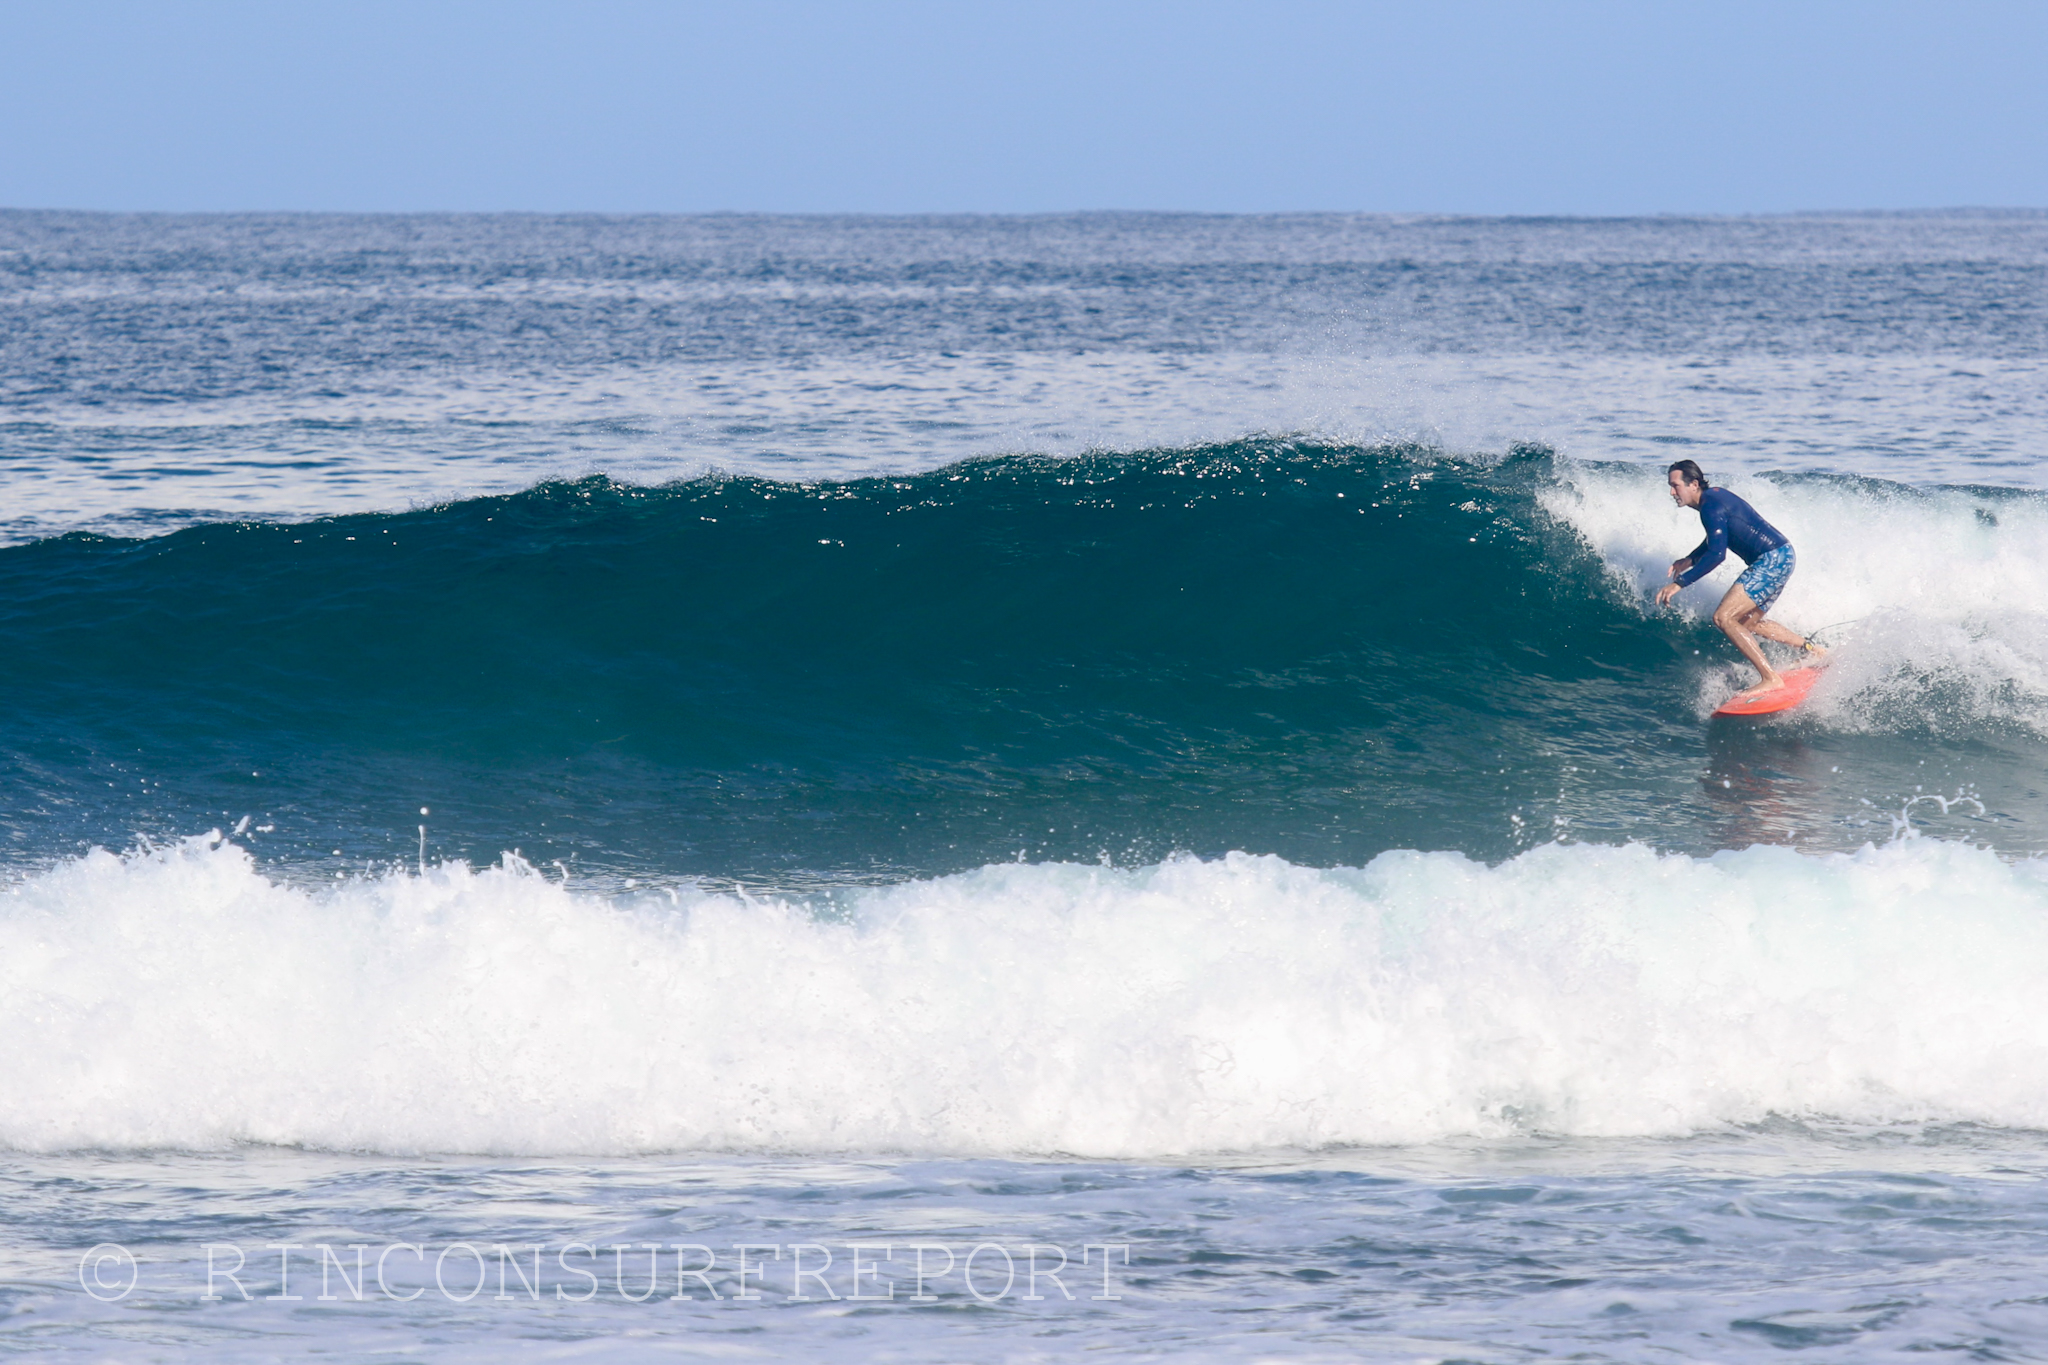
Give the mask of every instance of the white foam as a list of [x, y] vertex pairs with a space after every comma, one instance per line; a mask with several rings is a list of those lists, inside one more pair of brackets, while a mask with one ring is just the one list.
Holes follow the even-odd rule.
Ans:
[[121, 858], [101, 851], [12, 883], [0, 901], [0, 1144], [16, 1149], [207, 1149], [248, 1142], [401, 1152], [622, 1153], [692, 1149], [1145, 1155], [1422, 1141], [1524, 1127], [1586, 1135], [1678, 1133], [1786, 1113], [2048, 1127], [2048, 883], [2040, 866], [1927, 839], [1821, 858], [1761, 847], [1700, 860], [1633, 847], [1547, 846], [1494, 869], [1453, 854], [1387, 853], [1362, 870], [1315, 871], [1256, 856], [1142, 868], [1011, 865], [857, 894], [846, 917], [710, 893], [622, 902], [576, 893], [516, 862], [479, 872], [456, 865], [309, 890], [266, 879], [238, 846], [196, 841]]
[[[1735, 475], [1726, 482], [1793, 540], [1799, 565], [1771, 616], [1802, 632], [1848, 623], [1823, 638], [1841, 647], [1806, 714], [1843, 729], [1950, 729], [1994, 722], [2048, 736], [2048, 501], [2035, 496], [1996, 496], [1959, 489], [1926, 491], [1848, 480], [1773, 480]], [[1544, 504], [1584, 536], [1629, 593], [1644, 601], [1665, 580], [1669, 564], [1690, 551], [1701, 538], [1697, 514], [1672, 505], [1656, 470], [1570, 466]], [[1679, 611], [1707, 615], [1743, 566], [1734, 557], [1676, 600]], [[1732, 689], [1717, 669], [1704, 694], [1711, 705]]]

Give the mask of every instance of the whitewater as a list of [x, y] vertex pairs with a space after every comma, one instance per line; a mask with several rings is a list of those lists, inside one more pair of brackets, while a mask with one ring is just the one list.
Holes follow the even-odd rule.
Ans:
[[[2048, 786], [2048, 490], [2041, 481], [2048, 218], [2026, 213], [1617, 221], [1121, 216], [1027, 219], [162, 217], [0, 212], [0, 1206], [0, 1329], [7, 1347], [60, 1359], [706, 1354], [782, 1359], [1632, 1360], [2042, 1358], [2048, 1162]], [[1735, 564], [1659, 613], [1648, 599], [1699, 530], [1661, 491], [1676, 457], [1696, 458], [1793, 538], [1801, 564], [1774, 615], [1835, 649], [1811, 703], [1762, 725], [1707, 721], [1745, 676], [1708, 617]]]
[[[1780, 1118], [2048, 1127], [2048, 1027], [2034, 1007], [2048, 959], [2048, 885], [2041, 865], [1920, 838], [1818, 859], [1762, 846], [1699, 860], [1641, 848], [1543, 846], [1493, 868], [1455, 854], [1388, 852], [1363, 869], [1309, 869], [1245, 855], [1132, 869], [1022, 863], [855, 893], [823, 905], [715, 894], [603, 897], [579, 892], [515, 859], [479, 872], [458, 863], [312, 890], [276, 885], [219, 834], [124, 859], [101, 851], [15, 887], [2, 928], [7, 1035], [40, 1040], [4, 1063], [7, 1147], [215, 1150], [250, 1144], [346, 1151], [618, 1154], [679, 1151], [1048, 1155], [1131, 1158], [1330, 1149], [1507, 1135], [1668, 1136]], [[149, 1054], [235, 1059], [200, 1073], [133, 1065]]]

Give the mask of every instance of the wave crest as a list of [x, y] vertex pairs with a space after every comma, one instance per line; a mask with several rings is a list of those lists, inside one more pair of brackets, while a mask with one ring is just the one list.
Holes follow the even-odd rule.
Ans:
[[624, 1153], [683, 1150], [1064, 1153], [1119, 1157], [1414, 1142], [1468, 1133], [1671, 1134], [1786, 1115], [2048, 1126], [2048, 1028], [2035, 1005], [2048, 958], [2048, 890], [2038, 863], [2008, 864], [1981, 849], [1917, 838], [1825, 858], [1763, 848], [1699, 859], [1630, 848], [1545, 846], [1493, 869], [1453, 854], [1387, 853], [1362, 869], [1310, 870], [1268, 856], [1174, 861], [1139, 869], [1015, 864], [808, 903], [690, 891], [604, 901], [512, 861], [479, 872], [457, 864], [307, 889], [265, 879], [244, 851], [215, 837], [122, 858], [99, 852], [15, 883], [0, 921], [1, 1143], [14, 1149], [211, 1148], [247, 1142], [389, 1152]]

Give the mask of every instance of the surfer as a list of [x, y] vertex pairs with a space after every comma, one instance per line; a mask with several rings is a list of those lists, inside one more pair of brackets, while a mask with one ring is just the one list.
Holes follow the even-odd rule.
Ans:
[[1798, 648], [1817, 657], [1826, 652], [1811, 640], [1765, 618], [1794, 570], [1796, 559], [1790, 540], [1767, 522], [1744, 499], [1724, 489], [1711, 487], [1697, 463], [1689, 459], [1672, 463], [1666, 472], [1670, 493], [1676, 504], [1698, 510], [1707, 536], [1688, 556], [1672, 563], [1668, 575], [1673, 581], [1658, 590], [1656, 604], [1663, 607], [1679, 592], [1719, 566], [1730, 549], [1748, 566], [1731, 586], [1714, 612], [1714, 622], [1758, 671], [1760, 682], [1740, 696], [1751, 697], [1784, 686], [1784, 680], [1763, 655], [1756, 636]]

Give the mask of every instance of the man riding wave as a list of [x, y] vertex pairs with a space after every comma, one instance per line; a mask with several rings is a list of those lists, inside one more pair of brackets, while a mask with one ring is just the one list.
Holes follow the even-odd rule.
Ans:
[[1656, 602], [1661, 608], [1683, 589], [1717, 568], [1731, 549], [1748, 566], [1724, 596], [1714, 613], [1714, 622], [1759, 672], [1760, 684], [1739, 695], [1750, 698], [1783, 686], [1784, 678], [1768, 663], [1757, 642], [1757, 635], [1819, 656], [1826, 652], [1809, 639], [1766, 619], [1766, 613], [1779, 597], [1797, 562], [1790, 540], [1762, 518], [1747, 501], [1724, 489], [1711, 487], [1697, 463], [1688, 459], [1672, 463], [1667, 470], [1668, 487], [1676, 504], [1698, 510], [1707, 536], [1688, 556], [1672, 563], [1668, 576], [1672, 581], [1657, 592]]

